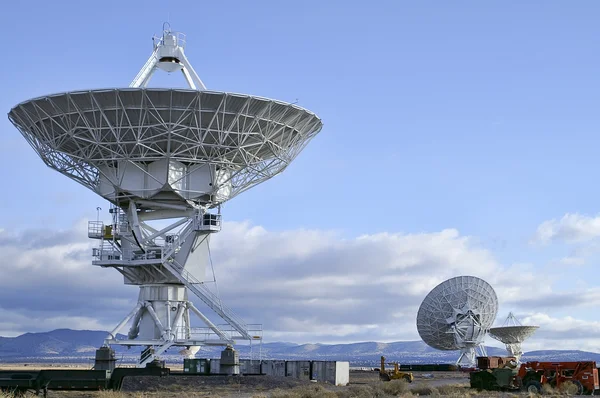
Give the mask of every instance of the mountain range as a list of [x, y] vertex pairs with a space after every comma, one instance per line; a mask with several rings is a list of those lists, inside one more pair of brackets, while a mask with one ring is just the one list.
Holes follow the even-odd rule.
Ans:
[[[350, 361], [351, 366], [378, 366], [380, 355], [384, 355], [391, 361], [398, 361], [403, 364], [411, 364], [426, 363], [431, 364], [454, 363], [459, 355], [457, 351], [440, 351], [432, 348], [421, 341], [400, 341], [391, 343], [365, 342], [342, 344], [300, 344], [280, 342], [236, 346], [241, 358], [258, 357], [259, 354], [264, 359], [311, 360], [331, 360]], [[58, 329], [49, 332], [35, 333], [28, 333], [15, 337], [0, 337], [0, 363], [32, 362], [45, 363], [92, 363], [96, 349], [102, 345], [107, 332], [101, 331]], [[543, 360], [562, 361], [593, 360], [600, 363], [600, 354], [575, 350], [544, 350], [526, 352], [521, 360]], [[134, 362], [139, 355], [140, 349], [120, 347], [115, 347], [120, 362]], [[195, 356], [201, 358], [218, 358], [221, 347], [203, 347]], [[180, 363], [183, 359], [178, 353], [179, 349], [174, 348], [168, 351], [164, 357], [168, 363]], [[507, 356], [506, 350], [494, 347], [487, 347], [488, 356]]]

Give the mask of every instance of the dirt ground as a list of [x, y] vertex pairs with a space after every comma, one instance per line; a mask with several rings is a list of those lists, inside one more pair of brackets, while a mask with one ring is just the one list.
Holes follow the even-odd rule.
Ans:
[[[525, 397], [529, 394], [517, 393], [485, 392], [469, 389], [469, 379], [467, 373], [453, 372], [413, 372], [414, 382], [409, 384], [399, 380], [388, 382], [381, 382], [377, 371], [350, 371], [350, 384], [346, 386], [337, 386], [286, 377], [256, 376], [204, 376], [172, 375], [167, 377], [143, 376], [124, 378], [121, 391], [48, 391], [48, 398], [159, 398], [192, 397], [228, 398], [232, 397], [251, 398], [328, 398], [411, 397], [427, 395], [431, 396], [468, 397]], [[90, 368], [84, 365], [65, 365], [49, 366], [47, 364], [0, 365], [0, 369], [40, 369], [45, 368], [64, 369]], [[544, 391], [544, 395], [573, 395], [554, 391]], [[10, 394], [0, 393], [0, 398], [13, 398]]]
[[[469, 377], [467, 373], [455, 372], [419, 372], [413, 371], [414, 380], [412, 384], [416, 385], [424, 383], [431, 386], [452, 385], [469, 385]], [[367, 384], [379, 382], [379, 377], [377, 372], [359, 371], [350, 371], [350, 384]]]
[[[457, 372], [413, 372], [414, 382], [409, 384], [399, 380], [388, 382], [381, 382], [377, 371], [350, 371], [350, 384], [346, 386], [337, 386], [286, 377], [256, 376], [205, 376], [173, 375], [166, 377], [142, 376], [124, 378], [122, 391], [95, 391], [89, 392], [67, 391], [49, 391], [48, 398], [160, 398], [183, 397], [215, 397], [227, 398], [231, 397], [252, 398], [329, 398], [410, 397], [427, 395], [434, 396], [467, 397], [508, 397], [529, 396], [522, 393], [481, 392], [470, 388], [468, 374]], [[73, 369], [90, 368], [84, 364], [80, 365], [16, 364], [2, 364], [0, 369], [14, 369], [31, 370], [47, 368], [60, 369]], [[565, 392], [547, 390], [543, 395], [572, 395]], [[13, 396], [0, 393], [0, 398], [8, 398]]]
[[[218, 376], [183, 376], [155, 377], [151, 376], [129, 377], [123, 380], [122, 392], [109, 391], [93, 392], [61, 391], [49, 391], [48, 398], [64, 397], [69, 398], [142, 398], [197, 397], [285, 398], [339, 397], [346, 398], [355, 397], [364, 398], [374, 396], [382, 397], [411, 396], [410, 388], [419, 389], [420, 395], [429, 395], [438, 387], [451, 385], [454, 392], [463, 390], [468, 391], [468, 376], [457, 372], [413, 372], [415, 380], [412, 384], [379, 381], [378, 373], [371, 371], [351, 371], [349, 386], [337, 386], [286, 377], [256, 376], [240, 376], [236, 377]], [[38, 366], [29, 365], [22, 368], [34, 369]], [[77, 368], [65, 364], [64, 368]], [[49, 368], [46, 364], [40, 368]], [[17, 369], [16, 365], [10, 369]]]

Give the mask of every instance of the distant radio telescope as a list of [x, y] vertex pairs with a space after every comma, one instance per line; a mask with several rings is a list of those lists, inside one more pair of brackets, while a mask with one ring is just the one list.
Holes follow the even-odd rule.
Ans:
[[508, 353], [516, 358], [518, 363], [523, 353], [521, 347], [521, 343], [535, 333], [539, 326], [523, 326], [517, 319], [512, 312], [510, 312], [502, 327], [498, 327], [490, 328], [489, 333], [491, 337], [505, 344]]
[[460, 350], [461, 353], [456, 363], [462, 366], [475, 366], [477, 355], [488, 356], [483, 344], [486, 333], [495, 320], [498, 308], [498, 300], [495, 292], [489, 284], [480, 278], [469, 276], [459, 276], [445, 281], [434, 288], [424, 299], [418, 311], [417, 318], [417, 327], [422, 340], [431, 347], [441, 350]]
[[[111, 222], [106, 225], [101, 220], [89, 221], [88, 236], [99, 243], [93, 252], [93, 265], [112, 268], [122, 274], [125, 284], [139, 286], [138, 303], [108, 335], [104, 345], [145, 346], [137, 366], [143, 367], [171, 347], [179, 347], [180, 352], [192, 355], [203, 345], [226, 346], [241, 340], [262, 340], [262, 325], [247, 325], [205, 285], [205, 270], [210, 263], [209, 236], [221, 229], [220, 205], [241, 193], [281, 173], [322, 128], [322, 122], [315, 114], [297, 105], [250, 95], [208, 90], [184, 54], [185, 35], [163, 27], [162, 35], [154, 38], [153, 53], [128, 87], [87, 90], [54, 94], [28, 100], [16, 105], [9, 113], [9, 118], [46, 165], [84, 186], [110, 202]], [[156, 71], [181, 72], [189, 88], [147, 88], [149, 82]], [[191, 302], [190, 295], [198, 297], [213, 314], [212, 320]], [[203, 327], [192, 327], [192, 314]], [[129, 328], [124, 337], [119, 334], [129, 323]], [[215, 59], [207, 54], [204, 60]], [[212, 322], [220, 318], [224, 323]]]

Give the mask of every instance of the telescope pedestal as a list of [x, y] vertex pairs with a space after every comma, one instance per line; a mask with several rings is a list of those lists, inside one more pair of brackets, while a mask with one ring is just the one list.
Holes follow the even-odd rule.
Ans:
[[[188, 209], [184, 211], [165, 213], [171, 218], [180, 217], [170, 225], [158, 230], [149, 225], [149, 221], [165, 215], [161, 210], [140, 210], [132, 200], [126, 212], [120, 207], [112, 207], [113, 224], [105, 226], [99, 221], [89, 223], [88, 236], [101, 240], [100, 247], [96, 249], [93, 264], [105, 267], [113, 267], [123, 275], [125, 283], [139, 286], [138, 304], [110, 333], [105, 341], [105, 345], [148, 346], [137, 365], [143, 367], [173, 346], [185, 347], [183, 352], [194, 353], [203, 345], [218, 345], [222, 346], [234, 344], [236, 339], [249, 340], [260, 340], [262, 328], [258, 325], [247, 325], [222, 303], [220, 299], [206, 287], [203, 281], [193, 275], [203, 277], [209, 258], [209, 234], [220, 231], [220, 215], [209, 213], [201, 209]], [[199, 298], [222, 319], [226, 321], [227, 325], [216, 325], [187, 298], [190, 291]], [[190, 321], [190, 312], [202, 321], [205, 327], [193, 328]], [[116, 336], [127, 324], [131, 325], [126, 339], [120, 339]]]
[[472, 346], [461, 349], [461, 354], [456, 363], [457, 366], [464, 367], [462, 366], [471, 368], [477, 366], [477, 356], [487, 356], [487, 352], [483, 344], [476, 346]]

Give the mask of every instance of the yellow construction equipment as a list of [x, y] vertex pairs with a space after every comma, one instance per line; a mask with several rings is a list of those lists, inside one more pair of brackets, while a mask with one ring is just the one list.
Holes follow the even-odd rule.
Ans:
[[380, 380], [384, 381], [397, 380], [399, 379], [404, 380], [409, 383], [412, 383], [414, 379], [413, 374], [409, 372], [401, 372], [399, 369], [399, 362], [393, 362], [387, 364], [394, 366], [393, 370], [385, 371], [385, 357], [381, 355], [381, 357]]

